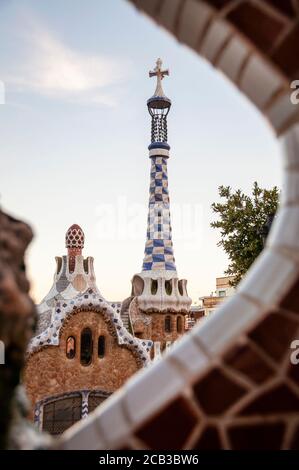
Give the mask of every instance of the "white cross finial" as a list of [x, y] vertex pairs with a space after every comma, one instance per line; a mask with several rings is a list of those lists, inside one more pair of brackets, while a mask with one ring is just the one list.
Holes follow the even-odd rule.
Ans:
[[153, 71], [149, 71], [149, 77], [157, 76], [157, 83], [156, 90], [154, 94], [156, 96], [165, 96], [163, 91], [161, 82], [165, 75], [169, 76], [169, 71], [168, 69], [162, 70], [162, 61], [159, 57], [156, 62], [156, 66]]

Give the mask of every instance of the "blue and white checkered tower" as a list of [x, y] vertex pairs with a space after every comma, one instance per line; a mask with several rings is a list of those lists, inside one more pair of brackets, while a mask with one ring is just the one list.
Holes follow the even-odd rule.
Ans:
[[150, 191], [147, 232], [147, 237], [142, 271], [158, 271], [162, 274], [165, 271], [170, 271], [172, 275], [166, 277], [174, 277], [176, 274], [176, 269], [173, 249], [168, 184], [167, 163], [170, 147], [167, 141], [167, 118], [171, 105], [170, 99], [166, 97], [162, 88], [162, 79], [169, 74], [169, 70], [162, 70], [162, 61], [158, 58], [154, 71], [149, 71], [149, 77], [157, 77], [157, 86], [154, 94], [147, 102], [148, 109], [152, 119], [151, 126], [151, 143], [148, 148], [151, 161], [151, 172]]
[[150, 77], [155, 76], [157, 80], [157, 86], [154, 94], [147, 102], [148, 109], [151, 116], [151, 143], [148, 148], [151, 161], [151, 170], [150, 191], [148, 215], [147, 236], [143, 264], [141, 273], [134, 275], [132, 281], [132, 296], [136, 297], [138, 306], [141, 311], [151, 314], [169, 312], [185, 314], [190, 310], [191, 301], [187, 292], [187, 280], [178, 278], [173, 251], [168, 185], [167, 164], [170, 147], [167, 141], [167, 118], [171, 105], [170, 99], [165, 96], [162, 87], [162, 79], [169, 74], [169, 70], [162, 70], [162, 60], [158, 59], [154, 71], [149, 72]]

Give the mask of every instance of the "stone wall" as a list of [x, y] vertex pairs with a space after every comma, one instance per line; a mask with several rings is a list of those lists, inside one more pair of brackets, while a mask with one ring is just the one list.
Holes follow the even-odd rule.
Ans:
[[[185, 314], [167, 313], [149, 312], [151, 313], [142, 314], [151, 320], [147, 325], [140, 317], [134, 324], [134, 332], [137, 337], [141, 339], [149, 339], [154, 342], [160, 342], [160, 351], [162, 352], [166, 349], [166, 345], [168, 342], [173, 343], [181, 336], [185, 333]], [[165, 330], [165, 317], [170, 317], [170, 325], [171, 327], [169, 332]], [[178, 332], [177, 325], [177, 320], [179, 316], [181, 320], [181, 327]], [[151, 357], [154, 358], [155, 354], [155, 348], [153, 347], [151, 351]]]
[[[24, 370], [24, 381], [28, 396], [33, 405], [38, 401], [49, 396], [82, 389], [99, 389], [109, 392], [113, 392], [124, 384], [126, 380], [138, 370], [137, 360], [129, 349], [118, 345], [117, 340], [111, 333], [101, 313], [89, 311], [82, 311], [73, 314], [62, 328], [59, 346], [47, 346], [34, 353], [29, 357]], [[86, 366], [80, 364], [80, 340], [81, 332], [86, 326], [92, 330], [93, 338], [93, 355], [91, 364]], [[76, 340], [76, 353], [74, 359], [67, 359], [66, 354], [66, 341], [69, 336], [73, 336]], [[104, 335], [106, 339], [105, 358], [98, 358], [98, 345], [97, 340], [100, 335]]]
[[[169, 341], [173, 342], [179, 338], [184, 332], [184, 320], [185, 316], [182, 314], [166, 313], [168, 314], [151, 313], [152, 320], [151, 325], [151, 335], [150, 339], [155, 342], [157, 341], [161, 342], [161, 347], [163, 350], [163, 344]], [[171, 327], [170, 332], [165, 331], [165, 317], [169, 316], [171, 320]], [[177, 330], [177, 317], [181, 317], [182, 330], [180, 334]]]

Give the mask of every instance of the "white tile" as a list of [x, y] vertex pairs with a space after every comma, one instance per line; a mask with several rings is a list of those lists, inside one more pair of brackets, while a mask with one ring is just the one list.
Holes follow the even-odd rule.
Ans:
[[231, 299], [225, 302], [221, 308], [204, 320], [192, 330], [191, 335], [197, 340], [212, 354], [216, 354], [221, 351], [245, 330], [248, 326], [259, 318], [260, 314], [260, 310], [258, 306], [237, 294]]
[[275, 306], [285, 293], [298, 275], [298, 267], [295, 262], [294, 262], [280, 254], [266, 248], [254, 263], [244, 281], [240, 284], [239, 291], [248, 295], [265, 305], [271, 306]]
[[290, 129], [288, 131], [280, 140], [285, 157], [286, 162], [286, 166], [291, 167], [295, 166], [299, 166], [299, 124], [296, 124]]
[[211, 62], [215, 59], [217, 54], [225, 41], [231, 33], [231, 27], [227, 23], [222, 20], [218, 20], [213, 22], [209, 29], [207, 34], [205, 37], [200, 50], [201, 55], [206, 58]]
[[177, 13], [178, 6], [180, 5], [181, 1], [182, 0], [165, 0], [163, 1], [161, 10], [157, 18], [156, 18], [159, 23], [160, 23], [166, 28], [171, 31], [175, 30], [174, 29], [174, 25]]
[[155, 412], [181, 392], [184, 387], [184, 380], [177, 371], [168, 361], [167, 356], [160, 361], [155, 363], [148, 368], [145, 373], [138, 374], [129, 381], [125, 386], [125, 396], [124, 400], [126, 404], [128, 413], [133, 423], [139, 423], [149, 417]]
[[94, 417], [96, 426], [100, 428], [101, 432], [105, 437], [109, 448], [117, 446], [120, 441], [126, 437], [129, 433], [130, 426], [124, 415], [122, 403], [124, 393], [115, 393], [108, 399], [95, 411], [95, 415]]
[[180, 20], [180, 24], [178, 34], [178, 40], [188, 45], [193, 48], [196, 48], [199, 39], [211, 15], [212, 11], [206, 4], [200, 3], [196, 0], [187, 0], [183, 9]]
[[[281, 201], [282, 205], [293, 204], [299, 204], [299, 165], [296, 170], [288, 171], [285, 172], [283, 181]], [[299, 148], [298, 151], [299, 153]]]
[[222, 54], [217, 67], [221, 70], [232, 80], [236, 83], [239, 73], [241, 65], [242, 67], [243, 62], [249, 51], [249, 49], [245, 42], [238, 37], [231, 40]]
[[266, 113], [267, 117], [273, 126], [275, 130], [279, 132], [285, 125], [287, 125], [288, 121], [296, 115], [299, 111], [299, 107], [291, 102], [290, 97], [290, 93], [288, 90], [285, 95], [283, 95], [275, 101], [272, 106]]
[[[294, 253], [295, 258], [295, 252], [298, 260], [299, 252], [299, 205], [287, 207], [282, 208], [279, 212], [279, 217], [272, 229], [268, 238], [267, 243], [270, 246], [282, 246], [290, 248]], [[298, 173], [297, 175], [297, 182], [298, 180]], [[297, 193], [299, 190], [297, 186]]]
[[94, 419], [89, 417], [77, 423], [66, 431], [62, 436], [59, 445], [59, 450], [97, 450], [106, 448], [106, 444], [98, 428], [95, 423]]
[[275, 92], [284, 84], [279, 74], [260, 57], [256, 56], [252, 56], [247, 64], [240, 83], [240, 88], [261, 110], [273, 94]]
[[175, 344], [169, 352], [168, 357], [175, 361], [179, 362], [180, 366], [184, 368], [185, 373], [188, 375], [190, 380], [202, 373], [208, 367], [209, 363], [209, 359], [207, 355], [201, 350], [197, 342], [193, 338], [190, 334], [185, 334], [185, 336]]

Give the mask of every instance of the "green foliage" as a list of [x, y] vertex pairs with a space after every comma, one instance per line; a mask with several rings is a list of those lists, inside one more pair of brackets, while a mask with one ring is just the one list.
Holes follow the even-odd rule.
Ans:
[[224, 202], [214, 203], [211, 206], [214, 213], [218, 215], [218, 220], [211, 223], [211, 227], [220, 229], [221, 239], [218, 243], [224, 250], [228, 256], [229, 260], [229, 265], [224, 274], [234, 277], [233, 285], [237, 285], [263, 248], [263, 233], [269, 216], [274, 215], [278, 208], [280, 192], [276, 186], [269, 190], [263, 189], [259, 187], [257, 182], [254, 182], [251, 196], [244, 194], [240, 189], [234, 192], [230, 186], [221, 186], [218, 188], [220, 198], [224, 199]]

